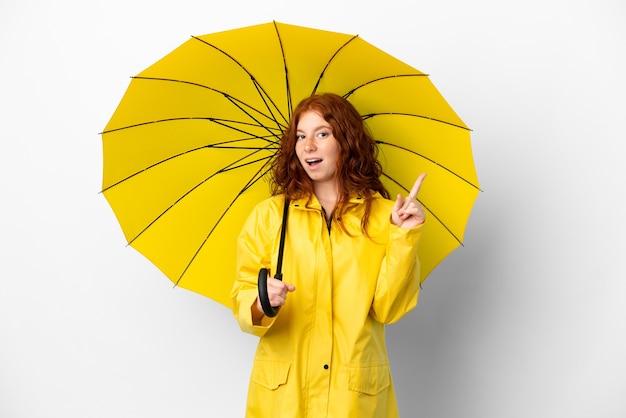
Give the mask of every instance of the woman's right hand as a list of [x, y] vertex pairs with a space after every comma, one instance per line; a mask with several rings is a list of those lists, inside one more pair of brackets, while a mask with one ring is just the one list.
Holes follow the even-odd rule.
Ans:
[[[267, 278], [267, 290], [269, 301], [271, 306], [277, 308], [283, 306], [285, 303], [288, 293], [295, 291], [295, 286], [293, 285], [274, 278]], [[258, 311], [262, 313], [263, 311], [259, 298], [257, 297], [256, 303], [256, 307]]]

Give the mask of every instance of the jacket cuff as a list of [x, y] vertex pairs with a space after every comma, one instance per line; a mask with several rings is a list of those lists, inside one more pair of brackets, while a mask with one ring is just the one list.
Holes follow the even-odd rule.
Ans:
[[264, 335], [274, 322], [277, 317], [271, 318], [264, 316], [261, 320], [261, 325], [254, 325], [252, 318], [252, 305], [254, 304], [258, 294], [257, 289], [252, 289], [248, 290], [244, 290], [240, 291], [239, 311], [237, 316], [239, 319], [240, 328], [245, 332], [258, 336]]
[[390, 237], [394, 240], [404, 240], [416, 244], [419, 240], [423, 230], [425, 222], [412, 228], [403, 228], [391, 223], [390, 228]]

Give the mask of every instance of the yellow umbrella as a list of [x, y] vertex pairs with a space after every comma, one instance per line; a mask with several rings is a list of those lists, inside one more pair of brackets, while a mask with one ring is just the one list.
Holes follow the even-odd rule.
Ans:
[[258, 25], [193, 37], [133, 78], [125, 94], [103, 132], [103, 193], [111, 206], [130, 245], [154, 263], [175, 285], [194, 291], [230, 307], [229, 295], [234, 277], [236, 239], [243, 221], [255, 204], [270, 194], [265, 175], [293, 108], [302, 99], [316, 93], [331, 92], [345, 96], [359, 110], [377, 142], [385, 172], [383, 181], [392, 195], [408, 192], [419, 172], [429, 173], [419, 196], [429, 215], [419, 250], [422, 267], [422, 280], [452, 251], [461, 244], [469, 215], [479, 188], [470, 145], [470, 131], [429, 80], [428, 76], [386, 53], [357, 36], [273, 22]]

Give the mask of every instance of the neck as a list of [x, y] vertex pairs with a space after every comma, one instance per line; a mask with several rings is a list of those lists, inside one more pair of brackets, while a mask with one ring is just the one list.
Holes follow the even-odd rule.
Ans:
[[316, 197], [324, 209], [326, 213], [327, 218], [330, 218], [336, 206], [338, 198], [338, 185], [334, 182], [328, 182], [326, 183], [316, 183], [314, 186], [314, 192]]

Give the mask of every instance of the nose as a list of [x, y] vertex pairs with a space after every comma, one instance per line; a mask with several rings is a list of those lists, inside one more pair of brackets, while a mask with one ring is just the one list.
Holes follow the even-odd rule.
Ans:
[[310, 152], [315, 150], [316, 149], [314, 141], [311, 139], [307, 138], [306, 140], [305, 138], [304, 148], [305, 152]]

